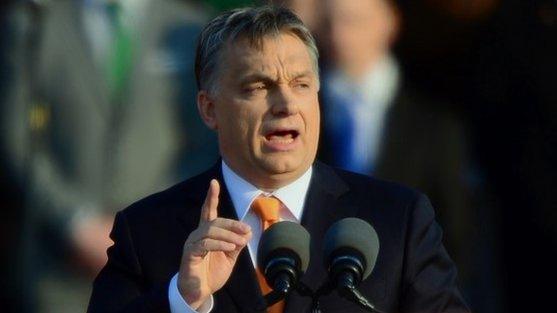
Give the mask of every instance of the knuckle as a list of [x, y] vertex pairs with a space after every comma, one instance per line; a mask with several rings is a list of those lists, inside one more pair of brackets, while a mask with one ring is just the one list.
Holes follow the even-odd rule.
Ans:
[[222, 222], [224, 227], [228, 228], [229, 229], [234, 227], [234, 226], [237, 222], [237, 221], [230, 219], [224, 219]]
[[200, 248], [205, 250], [208, 249], [209, 245], [209, 239], [207, 238], [205, 238], [201, 240], [200, 239], [199, 244]]

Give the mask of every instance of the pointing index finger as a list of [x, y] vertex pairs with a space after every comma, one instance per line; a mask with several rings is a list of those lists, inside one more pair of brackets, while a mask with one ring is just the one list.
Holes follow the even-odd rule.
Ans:
[[217, 210], [219, 199], [218, 200], [220, 189], [220, 185], [216, 179], [212, 179], [210, 183], [206, 198], [202, 207], [200, 219], [200, 223], [212, 221], [218, 217], [218, 213]]

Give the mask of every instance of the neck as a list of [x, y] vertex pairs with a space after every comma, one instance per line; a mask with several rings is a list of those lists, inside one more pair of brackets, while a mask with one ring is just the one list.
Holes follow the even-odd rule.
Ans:
[[292, 183], [301, 177], [307, 172], [309, 168], [299, 173], [290, 172], [286, 173], [282, 173], [272, 174], [267, 173], [259, 174], [261, 173], [256, 173], [252, 170], [243, 171], [231, 164], [223, 158], [223, 164], [229, 168], [233, 172], [238, 176], [258, 189], [267, 193], [271, 193], [279, 189]]

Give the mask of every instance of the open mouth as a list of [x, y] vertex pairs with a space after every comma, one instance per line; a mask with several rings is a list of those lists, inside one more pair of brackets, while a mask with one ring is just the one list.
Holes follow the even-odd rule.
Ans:
[[299, 136], [299, 132], [295, 130], [275, 130], [277, 131], [272, 131], [265, 135], [265, 138], [270, 142], [272, 142], [282, 144], [286, 144], [291, 143]]

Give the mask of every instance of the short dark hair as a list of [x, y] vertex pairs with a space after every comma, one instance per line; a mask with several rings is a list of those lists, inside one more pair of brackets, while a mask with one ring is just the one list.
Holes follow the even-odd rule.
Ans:
[[318, 74], [318, 51], [313, 37], [310, 32], [300, 19], [289, 9], [278, 6], [267, 5], [267, 6], [234, 9], [223, 13], [213, 19], [205, 26], [200, 35], [197, 46], [195, 66], [195, 72], [198, 90], [216, 91], [215, 74], [217, 72], [222, 50], [226, 43], [235, 41], [241, 38], [247, 38], [252, 46], [260, 49], [265, 36], [276, 36], [285, 32], [294, 34], [306, 45], [314, 62], [315, 70]]

